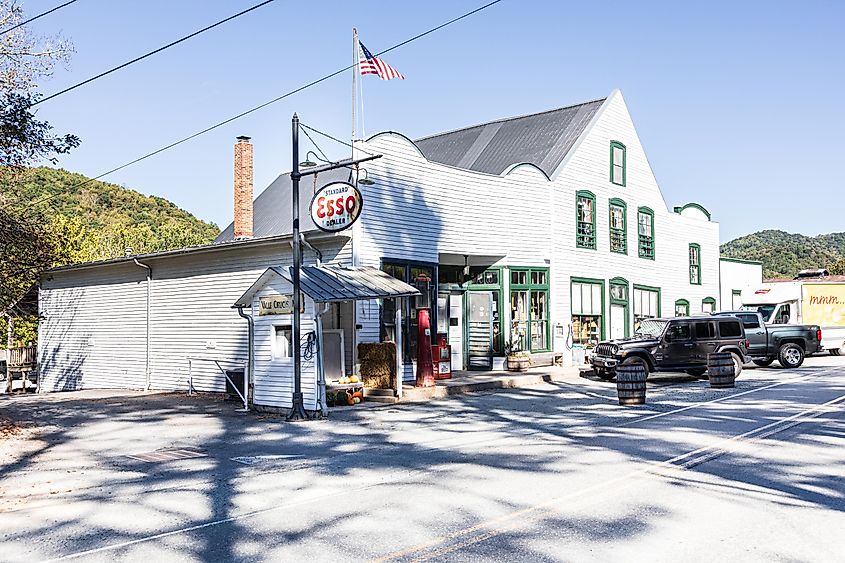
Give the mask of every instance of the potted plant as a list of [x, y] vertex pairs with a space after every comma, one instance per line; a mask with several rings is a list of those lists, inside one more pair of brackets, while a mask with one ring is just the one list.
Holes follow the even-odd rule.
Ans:
[[505, 346], [505, 352], [507, 356], [507, 367], [509, 371], [523, 372], [527, 371], [531, 363], [530, 354], [527, 352], [522, 350], [520, 341], [512, 338]]

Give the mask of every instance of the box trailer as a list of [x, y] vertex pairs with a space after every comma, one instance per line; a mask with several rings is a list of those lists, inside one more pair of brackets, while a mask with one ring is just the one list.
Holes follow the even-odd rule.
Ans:
[[795, 280], [769, 281], [742, 291], [743, 308], [759, 311], [768, 324], [810, 324], [819, 325], [822, 329], [822, 347], [833, 355], [845, 354], [845, 276], [820, 275], [825, 271], [813, 271], [813, 276], [802, 275], [803, 271]]

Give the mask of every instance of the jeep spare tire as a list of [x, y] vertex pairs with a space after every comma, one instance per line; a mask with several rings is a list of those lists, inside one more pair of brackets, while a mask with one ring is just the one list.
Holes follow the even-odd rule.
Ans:
[[743, 362], [741, 358], [737, 353], [731, 352], [732, 359], [734, 363], [734, 370], [735, 378], [739, 377], [743, 369]]
[[778, 361], [782, 367], [790, 369], [800, 367], [804, 361], [805, 355], [804, 350], [798, 345], [794, 343], [786, 343], [781, 346], [778, 352]]

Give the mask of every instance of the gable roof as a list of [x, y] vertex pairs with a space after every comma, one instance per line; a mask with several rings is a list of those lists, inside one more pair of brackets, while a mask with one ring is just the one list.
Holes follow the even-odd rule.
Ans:
[[607, 98], [603, 98], [579, 104], [527, 115], [503, 119], [418, 139], [414, 142], [428, 160], [460, 168], [497, 175], [516, 164], [531, 163], [551, 177]]
[[[292, 187], [290, 174], [286, 173], [279, 176], [268, 186], [263, 190], [253, 203], [253, 234], [254, 238], [292, 234]], [[300, 231], [305, 233], [319, 230], [310, 218], [310, 205], [313, 193], [313, 177], [307, 177], [300, 181]], [[335, 181], [347, 181], [349, 174], [349, 170], [344, 168], [330, 171], [322, 172], [318, 175], [318, 186]], [[232, 222], [215, 238], [214, 243], [232, 241], [235, 235]]]

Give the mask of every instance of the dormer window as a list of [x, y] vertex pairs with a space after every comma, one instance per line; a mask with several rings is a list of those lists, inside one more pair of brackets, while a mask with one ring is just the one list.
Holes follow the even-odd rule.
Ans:
[[611, 141], [610, 146], [610, 181], [614, 184], [622, 186], [626, 186], [626, 149], [625, 145], [617, 141]]

